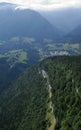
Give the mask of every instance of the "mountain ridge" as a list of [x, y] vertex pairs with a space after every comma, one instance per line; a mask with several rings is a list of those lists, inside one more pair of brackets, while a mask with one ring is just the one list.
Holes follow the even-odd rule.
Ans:
[[39, 11], [40, 14], [44, 17], [54, 26], [58, 27], [58, 28], [60, 32], [63, 36], [68, 34], [69, 33], [78, 26], [81, 22], [79, 21], [81, 21], [81, 17], [80, 12], [81, 14], [81, 9], [79, 8], [67, 8], [63, 9], [59, 9], [50, 11]]
[[[51, 125], [51, 117], [48, 115], [53, 112], [51, 111], [53, 110], [49, 109], [49, 104], [52, 99], [53, 106], [54, 110], [53, 114], [55, 115], [56, 121], [56, 125], [55, 130], [62, 129], [70, 129], [70, 128], [74, 130], [78, 128], [79, 130], [81, 123], [80, 124], [81, 114], [81, 105], [80, 101], [81, 97], [80, 98], [81, 90], [81, 84], [80, 80], [81, 72], [80, 74], [81, 64], [81, 56], [63, 56], [59, 57], [57, 56], [55, 57], [49, 58], [33, 66], [25, 71], [17, 80], [14, 84], [0, 95], [0, 128], [1, 130], [5, 129], [4, 130], [8, 129], [9, 130], [13, 129], [20, 130], [31, 130], [29, 129], [38, 130], [45, 130], [50, 129]], [[42, 69], [46, 71], [49, 77], [49, 82], [52, 87], [51, 92], [52, 90], [52, 96], [50, 99], [47, 87], [47, 79], [43, 77], [41, 73], [40, 72]]]
[[36, 11], [30, 9], [20, 10], [21, 9], [14, 10], [10, 9], [8, 10], [4, 10], [0, 12], [1, 21], [0, 22], [0, 40], [5, 40], [5, 39], [7, 40], [13, 37], [18, 37], [16, 36], [23, 37], [33, 37], [39, 40], [42, 40], [46, 38], [51, 39], [52, 39], [56, 40], [59, 36], [59, 34], [56, 28], [55, 28], [43, 17]]
[[0, 10], [4, 10], [11, 9], [15, 9], [18, 5], [17, 4], [13, 4], [8, 2], [0, 2]]
[[64, 37], [64, 41], [70, 43], [81, 43], [81, 24], [79, 25], [67, 35]]

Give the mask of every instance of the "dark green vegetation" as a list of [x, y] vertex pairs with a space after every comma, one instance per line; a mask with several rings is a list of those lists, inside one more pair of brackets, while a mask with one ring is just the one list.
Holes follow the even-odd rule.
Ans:
[[[59, 55], [76, 55], [81, 54], [81, 45], [77, 43], [75, 44], [67, 44], [69, 43], [64, 44], [60, 43], [60, 44], [55, 43], [53, 40], [45, 39], [41, 42], [37, 42], [34, 38], [28, 37], [24, 37], [20, 38], [18, 37], [14, 37], [9, 40], [5, 41], [0, 41], [0, 72], [0, 92], [2, 92], [4, 88], [7, 88], [7, 86], [13, 82], [21, 73], [26, 68], [30, 67], [30, 66], [38, 61], [50, 56]], [[4, 69], [4, 73], [3, 71]], [[6, 83], [6, 86], [5, 85]]]
[[12, 87], [3, 92], [0, 96], [0, 130], [35, 130], [44, 130], [46, 127], [45, 116], [46, 118], [46, 104], [47, 100], [46, 100], [48, 95], [46, 87], [45, 80], [43, 80], [42, 75], [41, 76], [38, 72], [38, 68], [34, 67], [32, 67], [32, 68], [26, 71], [27, 72], [23, 74]]
[[27, 69], [27, 64], [25, 64], [19, 63], [12, 67], [11, 68], [9, 64], [6, 60], [8, 59], [4, 58], [0, 58], [0, 95], [2, 93], [4, 89], [7, 89], [10, 85], [11, 87], [11, 84], [15, 82], [13, 81], [17, 78], [18, 78], [19, 75], [23, 72], [26, 67]]
[[[50, 56], [59, 55], [76, 55], [81, 54], [81, 45], [77, 43], [75, 44], [67, 44], [69, 43], [64, 44], [60, 43], [60, 44], [55, 43], [53, 40], [45, 39], [41, 42], [37, 42], [34, 38], [28, 37], [24, 37], [20, 38], [18, 37], [14, 37], [9, 40], [5, 41], [0, 41], [0, 69], [1, 73], [0, 78], [0, 92], [2, 89], [7, 87], [7, 82], [10, 83], [17, 78], [24, 69], [31, 66], [33, 64], [40, 60]], [[4, 79], [4, 75], [6, 75], [5, 78], [6, 85], [5, 87]], [[2, 80], [2, 76], [3, 78], [3, 83]], [[4, 87], [3, 86], [2, 84], [4, 84]], [[2, 71], [5, 70], [4, 72]], [[7, 80], [6, 78], [7, 76]]]
[[74, 57], [57, 57], [49, 59], [44, 61], [42, 65], [43, 65], [45, 69], [48, 73], [50, 79], [50, 83], [52, 86], [52, 94], [53, 92], [52, 100], [54, 104], [54, 112], [57, 122], [56, 126], [56, 130], [80, 130], [81, 128], [81, 56], [78, 56]]
[[10, 86], [19, 75], [25, 70], [25, 68], [29, 67], [33, 64], [35, 63], [40, 59], [38, 51], [33, 47], [35, 42], [33, 38], [22, 38], [21, 42], [20, 39], [17, 37], [13, 37], [15, 38], [12, 38], [8, 41], [0, 41], [0, 93], [6, 88]]
[[[59, 56], [51, 58], [44, 60], [30, 68], [29, 67], [39, 61], [45, 58], [50, 56], [63, 55], [81, 55], [81, 34], [80, 36], [81, 29], [81, 25], [72, 32], [65, 37], [61, 38], [64, 34], [61, 32], [70, 31], [64, 28], [64, 23], [62, 23], [64, 30], [58, 30], [55, 26], [50, 23], [43, 17], [37, 12], [32, 10], [15, 10], [16, 5], [11, 4], [7, 3], [1, 3], [0, 6], [0, 130], [53, 130], [54, 126], [55, 126], [56, 130], [81, 130], [81, 106], [80, 102], [81, 98], [81, 56], [63, 56], [59, 57]], [[41, 73], [44, 69], [48, 76], [47, 80]], [[67, 23], [67, 27], [71, 28], [70, 27], [72, 23], [68, 24], [66, 19], [65, 24]], [[56, 127], [54, 121], [54, 116], [56, 119]], [[74, 21], [73, 17], [71, 21]], [[49, 90], [46, 88], [49, 86]], [[62, 22], [64, 20], [61, 18]], [[75, 25], [71, 27], [74, 28]], [[52, 90], [50, 87], [52, 85]]]
[[[52, 100], [53, 104], [54, 110], [54, 114], [56, 118], [57, 122], [56, 126], [56, 130], [81, 130], [81, 56], [62, 56], [60, 57], [56, 56], [58, 57], [49, 58], [35, 65], [24, 72], [12, 86], [2, 92], [0, 96], [0, 130], [46, 130], [47, 126], [51, 125], [48, 118], [48, 120], [46, 120], [47, 109], [47, 105], [49, 101], [49, 100]], [[50, 99], [48, 95], [46, 79], [44, 79], [41, 73], [38, 72], [42, 70], [43, 69], [48, 73], [49, 77], [49, 81], [52, 87], [52, 99]]]

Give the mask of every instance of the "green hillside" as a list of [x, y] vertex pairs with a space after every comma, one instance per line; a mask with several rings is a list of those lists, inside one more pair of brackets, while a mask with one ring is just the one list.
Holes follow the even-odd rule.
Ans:
[[78, 57], [57, 57], [46, 60], [43, 62], [43, 66], [44, 66], [46, 71], [48, 72], [50, 83], [52, 87], [52, 93], [53, 93], [52, 97], [52, 101], [54, 105], [54, 114], [56, 118], [57, 122], [56, 123], [56, 129], [54, 130], [80, 130], [81, 128], [81, 56], [76, 56]]
[[41, 62], [26, 70], [13, 85], [1, 93], [0, 98], [0, 130], [55, 130], [81, 130], [81, 56], [62, 56], [60, 57], [56, 56], [58, 57], [49, 58]]

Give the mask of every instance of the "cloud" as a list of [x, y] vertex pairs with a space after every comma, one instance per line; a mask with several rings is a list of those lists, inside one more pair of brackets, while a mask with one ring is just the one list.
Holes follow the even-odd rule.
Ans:
[[45, 9], [43, 10], [49, 9], [47, 10], [54, 9], [62, 8], [71, 7], [77, 7], [81, 6], [81, 0], [15, 0], [17, 1], [13, 0], [0, 0], [0, 2], [8, 2], [13, 3], [20, 4], [20, 7], [25, 8], [41, 9]]

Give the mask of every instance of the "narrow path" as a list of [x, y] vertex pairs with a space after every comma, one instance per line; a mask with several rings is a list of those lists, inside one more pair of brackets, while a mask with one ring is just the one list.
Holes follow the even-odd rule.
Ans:
[[44, 79], [47, 79], [47, 87], [49, 95], [49, 98], [50, 100], [48, 104], [48, 109], [46, 117], [46, 119], [50, 121], [50, 126], [47, 126], [47, 130], [54, 130], [55, 129], [56, 121], [54, 114], [54, 112], [53, 103], [51, 99], [52, 97], [52, 86], [51, 86], [49, 81], [49, 77], [46, 71], [44, 70], [42, 70], [42, 75]]
[[79, 92], [79, 90], [76, 86], [76, 92], [81, 99], [81, 96]]
[[81, 100], [81, 94], [80, 96], [79, 89], [78, 88], [74, 86], [74, 79], [72, 79], [72, 86], [73, 86], [75, 91], [78, 95]]

